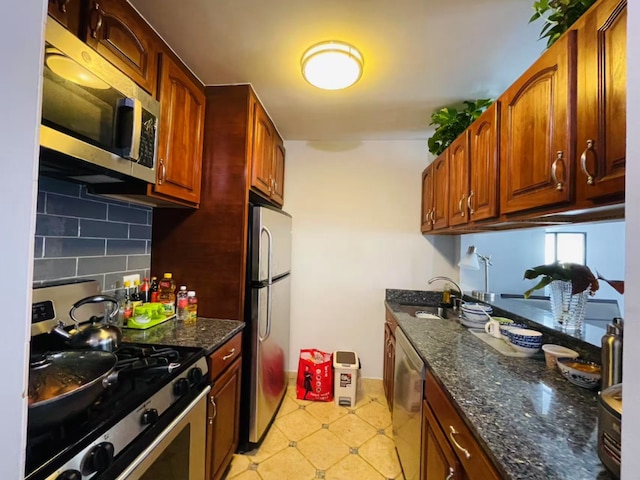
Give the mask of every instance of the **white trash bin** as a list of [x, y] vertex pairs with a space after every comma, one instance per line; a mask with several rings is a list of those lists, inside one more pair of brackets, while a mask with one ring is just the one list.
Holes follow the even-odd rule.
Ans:
[[356, 404], [357, 384], [359, 365], [359, 360], [356, 352], [350, 351], [335, 351], [333, 354], [333, 364], [335, 372], [334, 381], [334, 401], [336, 405], [343, 406], [352, 407]]

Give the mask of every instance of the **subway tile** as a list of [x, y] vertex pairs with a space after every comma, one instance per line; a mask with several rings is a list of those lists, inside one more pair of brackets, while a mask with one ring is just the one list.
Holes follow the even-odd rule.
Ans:
[[51, 214], [56, 214], [75, 217], [98, 219], [106, 219], [107, 211], [107, 206], [106, 204], [78, 198], [74, 198], [50, 193], [47, 194], [46, 213]]
[[127, 257], [123, 256], [107, 256], [105, 257], [87, 257], [78, 259], [78, 275], [85, 275], [112, 272], [119, 272], [125, 270], [127, 267]]
[[151, 208], [148, 213], [147, 224], [151, 225], [152, 223], [153, 214], [153, 210]]
[[118, 200], [116, 200], [106, 196], [97, 194], [89, 193], [86, 186], [82, 185], [80, 192], [80, 198], [84, 198], [90, 200], [107, 203], [107, 204], [120, 206], [127, 207], [130, 205], [129, 202]]
[[104, 279], [105, 275], [103, 274], [99, 274], [97, 275], [88, 275], [78, 276], [77, 279], [82, 280], [95, 280], [99, 285], [101, 290], [103, 289], [104, 283]]
[[80, 237], [88, 237], [103, 238], [107, 239], [112, 238], [127, 238], [129, 229], [128, 225], [124, 223], [111, 222], [107, 221], [84, 219], [80, 219]]
[[36, 218], [36, 235], [40, 235], [48, 237], [55, 236], [59, 236], [74, 237], [78, 236], [78, 219], [74, 218], [42, 214], [38, 214]]
[[144, 270], [127, 270], [122, 272], [110, 273], [105, 273], [105, 283], [103, 288], [106, 290], [114, 290], [122, 287], [123, 280], [123, 276], [128, 275], [132, 275], [136, 274], [140, 275], [141, 281], [145, 276]]
[[107, 239], [107, 255], [133, 255], [146, 253], [146, 244], [145, 240], [129, 240]]
[[39, 190], [45, 192], [58, 193], [64, 195], [68, 195], [76, 197], [79, 197], [80, 193], [80, 184], [61, 180], [43, 175], [39, 175]]
[[150, 263], [151, 259], [150, 255], [133, 255], [127, 257], [127, 269], [150, 269]]
[[45, 257], [71, 257], [94, 256], [101, 256], [105, 254], [105, 239], [69, 238], [46, 238], [45, 243]]
[[131, 224], [129, 227], [129, 238], [134, 239], [140, 239], [151, 240], [151, 226], [143, 225], [139, 225]]
[[34, 264], [33, 281], [53, 280], [74, 277], [76, 273], [76, 258], [65, 258], [63, 259], [35, 259]]
[[151, 240], [147, 240], [146, 243], [146, 252], [147, 254], [151, 254], [152, 241]]
[[43, 213], [45, 212], [46, 194], [45, 192], [38, 192], [37, 203], [37, 213]]
[[147, 224], [147, 220], [148, 214], [147, 210], [139, 208], [116, 206], [118, 205], [109, 205], [108, 214], [108, 220], [113, 221], [117, 221], [129, 223]]
[[43, 247], [44, 241], [43, 237], [36, 236], [35, 238], [34, 247], [34, 258], [42, 258], [43, 256]]

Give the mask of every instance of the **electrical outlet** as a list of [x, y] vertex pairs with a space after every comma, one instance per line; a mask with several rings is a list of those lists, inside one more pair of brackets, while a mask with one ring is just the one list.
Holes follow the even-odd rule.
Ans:
[[138, 274], [131, 274], [133, 275], [129, 275], [123, 276], [123, 284], [124, 286], [124, 282], [128, 281], [130, 282], [130, 286], [133, 287], [136, 280], [139, 282], [140, 282], [140, 275]]

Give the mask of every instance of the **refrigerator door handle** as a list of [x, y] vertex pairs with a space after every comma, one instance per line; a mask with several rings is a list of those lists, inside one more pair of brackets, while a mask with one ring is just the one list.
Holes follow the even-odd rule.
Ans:
[[261, 342], [267, 340], [271, 334], [272, 314], [272, 269], [273, 247], [273, 239], [271, 231], [264, 225], [261, 228], [261, 235], [262, 232], [266, 233], [268, 242], [267, 243], [267, 249], [268, 253], [267, 262], [267, 316], [265, 335], [260, 337]]

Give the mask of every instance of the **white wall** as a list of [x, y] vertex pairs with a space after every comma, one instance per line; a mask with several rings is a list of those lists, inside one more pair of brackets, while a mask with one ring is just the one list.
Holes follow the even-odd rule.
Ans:
[[[469, 245], [476, 245], [478, 253], [485, 255], [491, 254], [493, 265], [489, 267], [490, 290], [497, 293], [508, 293], [521, 294], [536, 282], [523, 280], [523, 274], [526, 269], [545, 263], [545, 232], [586, 232], [587, 254], [586, 263], [594, 273], [599, 272], [610, 280], [623, 280], [625, 273], [625, 221], [590, 223], [548, 228], [541, 227], [530, 229], [464, 235], [461, 239], [461, 254], [465, 253]], [[461, 270], [462, 287], [467, 291], [474, 290], [484, 290], [484, 265], [481, 261], [479, 271]], [[619, 294], [610, 286], [604, 282], [600, 282], [600, 288], [592, 298], [597, 299], [612, 299], [617, 301], [621, 311], [624, 311], [624, 296]]]
[[[627, 33], [627, 50], [628, 54], [627, 75], [627, 132], [626, 213], [626, 256], [625, 296], [629, 299], [640, 299], [640, 253], [637, 247], [638, 238], [640, 238], [640, 189], [638, 185], [640, 173], [640, 117], [637, 113], [640, 109], [640, 54], [638, 48], [640, 44], [640, 31], [637, 27], [640, 23], [640, 0], [628, 0]], [[637, 480], [640, 470], [640, 404], [637, 400], [640, 396], [640, 348], [635, 347], [640, 340], [640, 304], [636, 301], [628, 301], [625, 306], [624, 317], [629, 320], [625, 325], [625, 344], [623, 364], [624, 380], [623, 398], [624, 407], [622, 437], [622, 480]]]
[[28, 343], [30, 336], [31, 294], [37, 182], [37, 166], [41, 104], [41, 78], [44, 18], [46, 14], [46, 2], [42, 1], [11, 2], [10, 14], [0, 16], [0, 56], [3, 60], [1, 84], [3, 94], [0, 121], [0, 163], [3, 174], [0, 196], [0, 220], [5, 229], [0, 238], [0, 251], [2, 270], [0, 277], [0, 302], [5, 320], [2, 330], [2, 347], [0, 351], [0, 363], [3, 367], [1, 400], [2, 424], [0, 431], [0, 479], [23, 479], [26, 435], [26, 394]]
[[382, 378], [384, 299], [386, 288], [427, 289], [427, 279], [435, 275], [452, 275], [457, 280], [458, 239], [449, 237], [432, 237], [427, 240], [419, 232], [421, 193], [421, 172], [429, 162], [426, 141], [403, 141], [342, 143], [286, 141], [287, 156], [284, 209], [293, 216], [290, 370], [297, 370], [297, 359], [301, 348], [318, 348], [329, 352], [337, 350], [354, 350], [361, 357], [363, 378]]

